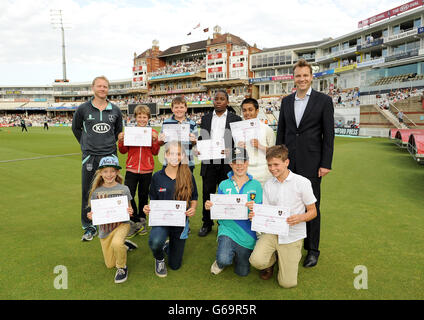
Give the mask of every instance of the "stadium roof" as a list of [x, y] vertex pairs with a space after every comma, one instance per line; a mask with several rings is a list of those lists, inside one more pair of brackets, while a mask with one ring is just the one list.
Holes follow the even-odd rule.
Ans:
[[333, 39], [331, 38], [326, 38], [324, 39], [319, 41], [309, 42], [297, 44], [290, 45], [277, 47], [271, 48], [264, 48], [263, 51], [264, 52], [282, 50], [287, 50], [299, 48], [299, 49], [307, 47], [314, 47], [326, 42], [327, 42]]
[[[167, 49], [160, 54], [159, 57], [164, 57], [179, 54], [192, 52], [197, 51], [206, 50], [207, 40], [202, 40], [204, 41], [201, 41], [174, 46]], [[185, 45], [188, 49], [186, 51], [182, 51], [182, 47], [184, 47]]]

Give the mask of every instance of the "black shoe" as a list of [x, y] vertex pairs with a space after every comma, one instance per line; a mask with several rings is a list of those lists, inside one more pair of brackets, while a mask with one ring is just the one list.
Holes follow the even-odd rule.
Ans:
[[318, 256], [312, 255], [313, 254], [308, 254], [305, 259], [303, 263], [303, 266], [307, 268], [308, 267], [313, 267], [317, 264], [318, 260]]
[[203, 237], [205, 237], [210, 231], [211, 233], [212, 227], [213, 226], [208, 226], [208, 227], [203, 226], [199, 231], [198, 236]]

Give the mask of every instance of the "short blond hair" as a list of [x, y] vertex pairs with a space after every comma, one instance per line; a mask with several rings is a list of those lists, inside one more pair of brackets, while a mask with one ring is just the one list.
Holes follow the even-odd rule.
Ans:
[[147, 115], [150, 120], [151, 115], [149, 106], [143, 105], [137, 105], [134, 110], [134, 114], [135, 118], [138, 114], [143, 114]]
[[94, 86], [96, 81], [99, 79], [105, 80], [107, 83], [109, 88], [110, 84], [110, 83], [108, 79], [103, 75], [101, 76], [99, 76], [95, 78], [94, 79], [92, 82], [92, 86]]
[[283, 162], [287, 160], [288, 158], [289, 151], [287, 147], [283, 144], [284, 145], [276, 145], [271, 147], [267, 149], [266, 154], [266, 159], [267, 161], [273, 158], [281, 159]]

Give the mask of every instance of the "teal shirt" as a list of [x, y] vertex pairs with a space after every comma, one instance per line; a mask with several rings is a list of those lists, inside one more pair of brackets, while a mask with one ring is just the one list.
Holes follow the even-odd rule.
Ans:
[[[256, 232], [251, 230], [251, 220], [218, 220], [219, 224], [218, 231], [218, 237], [224, 235], [229, 237], [238, 244], [243, 247], [253, 250], [257, 239], [256, 236]], [[262, 204], [262, 188], [260, 182], [254, 179], [248, 173], [249, 180], [244, 184], [240, 190], [238, 190], [238, 186], [233, 179], [233, 173], [231, 170], [228, 174], [229, 179], [222, 181], [219, 185], [218, 190], [218, 194], [247, 194], [247, 200], [249, 201], [254, 200], [258, 204]]]

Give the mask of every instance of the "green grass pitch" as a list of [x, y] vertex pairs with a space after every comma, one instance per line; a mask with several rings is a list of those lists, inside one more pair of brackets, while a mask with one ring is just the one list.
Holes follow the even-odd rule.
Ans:
[[[197, 232], [201, 225], [201, 196], [196, 215], [191, 220], [191, 234], [186, 243], [183, 264], [179, 271], [168, 270], [168, 278], [158, 278], [154, 272], [154, 260], [148, 245], [148, 235], [133, 238], [140, 248], [128, 254], [129, 279], [119, 286], [113, 282], [115, 270], [105, 268], [98, 238], [86, 243], [81, 242], [80, 203], [81, 158], [79, 146], [69, 128], [50, 127], [49, 131], [30, 127], [27, 134], [18, 128], [0, 128], [0, 250], [2, 259], [0, 266], [0, 299], [152, 299], [157, 300], [180, 299], [239, 299], [243, 300], [340, 299], [423, 299], [424, 231], [424, 167], [416, 164], [410, 155], [384, 138], [358, 139], [336, 137], [333, 171], [323, 179], [322, 190], [321, 255], [317, 267], [309, 269], [299, 267], [298, 287], [284, 290], [278, 286], [275, 272], [273, 279], [266, 281], [259, 279], [257, 270], [253, 269], [247, 277], [238, 277], [230, 266], [217, 276], [210, 274], [210, 267], [216, 255], [216, 228], [205, 238], [198, 238]], [[54, 268], [61, 265], [67, 268], [67, 289], [55, 289], [55, 280], [61, 273], [54, 273]], [[354, 273], [357, 266], [365, 266], [367, 271], [367, 289], [355, 289], [354, 282], [356, 277], [365, 275], [362, 271]], [[201, 180], [197, 166], [195, 173], [201, 195]], [[121, 165], [125, 167], [126, 155], [119, 155]]]

